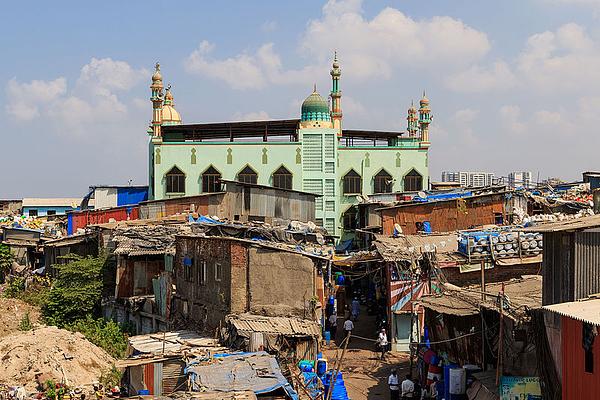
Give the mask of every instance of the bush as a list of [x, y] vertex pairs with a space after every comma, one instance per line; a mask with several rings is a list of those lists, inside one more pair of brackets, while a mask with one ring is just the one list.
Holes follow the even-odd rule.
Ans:
[[22, 331], [27, 331], [32, 330], [33, 326], [30, 319], [29, 312], [26, 312], [23, 316], [19, 324], [18, 330]]
[[5, 245], [0, 243], [0, 274], [2, 279], [11, 272], [13, 257], [9, 247]]
[[112, 321], [108, 321], [102, 318], [96, 319], [88, 315], [85, 319], [81, 319], [64, 327], [70, 330], [82, 333], [89, 341], [102, 348], [113, 357], [118, 358], [123, 358], [126, 354], [128, 344], [127, 337], [122, 327], [118, 324]]
[[99, 378], [99, 383], [105, 388], [111, 388], [116, 386], [120, 386], [121, 381], [123, 374], [120, 370], [115, 367], [115, 365], [113, 365], [109, 368], [101, 371], [101, 374]]
[[3, 296], [9, 298], [19, 298], [25, 290], [26, 286], [25, 278], [15, 276], [8, 279], [4, 288]]
[[75, 255], [69, 255], [70, 263], [54, 265], [57, 272], [57, 277], [52, 286], [42, 307], [42, 314], [47, 322], [61, 327], [89, 316], [99, 316], [103, 283], [103, 273], [106, 257], [102, 256], [94, 257], [83, 257]]

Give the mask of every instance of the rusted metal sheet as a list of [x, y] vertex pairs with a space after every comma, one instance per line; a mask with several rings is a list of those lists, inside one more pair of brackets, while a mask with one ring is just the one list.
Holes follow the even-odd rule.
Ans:
[[168, 360], [163, 362], [163, 371], [162, 390], [162, 394], [167, 395], [172, 393], [176, 391], [186, 391], [186, 381], [185, 377], [184, 372], [185, 363], [180, 360]]
[[418, 232], [417, 223], [430, 222], [432, 230], [436, 232], [449, 232], [489, 224], [495, 224], [497, 216], [504, 216], [504, 207], [503, 194], [495, 194], [488, 196], [475, 196], [470, 198], [405, 205], [381, 209], [384, 234], [388, 235], [393, 234], [395, 224], [399, 224], [404, 234], [414, 234]]
[[592, 372], [585, 372], [585, 351], [582, 345], [582, 333], [583, 329], [582, 322], [574, 320], [568, 317], [561, 317], [562, 368], [563, 373], [562, 382], [562, 399], [581, 399], [590, 398], [590, 394], [596, 393], [600, 393], [600, 358], [600, 340], [594, 340], [592, 348], [593, 366]]
[[148, 390], [150, 395], [154, 395], [155, 394], [154, 389], [154, 363], [152, 363], [144, 366], [143, 380], [145, 388]]

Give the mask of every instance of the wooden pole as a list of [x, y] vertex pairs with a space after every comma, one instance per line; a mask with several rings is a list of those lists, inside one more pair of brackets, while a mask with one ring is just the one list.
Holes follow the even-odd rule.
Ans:
[[333, 375], [331, 380], [330, 382], [329, 391], [327, 396], [327, 400], [331, 400], [334, 386], [335, 386], [335, 382], [338, 374], [341, 369], [342, 362], [349, 342], [351, 336], [349, 332], [344, 340], [345, 341], [343, 349], [340, 358], [336, 360], [336, 366], [333, 371]]
[[503, 333], [504, 329], [503, 322], [503, 316], [504, 294], [504, 283], [503, 281], [500, 296], [500, 325], [499, 323], [500, 329], [499, 335], [498, 354], [497, 361], [496, 382], [496, 386], [500, 385], [499, 384], [501, 374], [503, 357]]

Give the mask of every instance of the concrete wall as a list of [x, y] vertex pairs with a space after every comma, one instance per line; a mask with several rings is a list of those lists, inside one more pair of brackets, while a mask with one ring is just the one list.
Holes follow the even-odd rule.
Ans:
[[309, 301], [316, 293], [314, 274], [316, 273], [313, 261], [307, 257], [297, 254], [261, 248], [249, 248], [249, 273], [250, 312], [275, 316], [287, 316], [294, 315], [302, 317], [307, 315]]

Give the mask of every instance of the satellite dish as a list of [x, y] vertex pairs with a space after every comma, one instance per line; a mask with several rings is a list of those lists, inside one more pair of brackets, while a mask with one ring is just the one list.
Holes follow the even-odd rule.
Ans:
[[358, 195], [357, 194], [356, 199], [359, 203], [363, 203], [364, 202], [364, 198], [360, 195]]
[[425, 199], [427, 197], [425, 193], [423, 191], [419, 191], [418, 194], [418, 195], [421, 199]]
[[369, 198], [367, 194], [364, 194], [363, 196], [364, 200], [368, 202], [369, 200]]
[[394, 229], [397, 234], [402, 234], [402, 227], [397, 223], [394, 224]]

